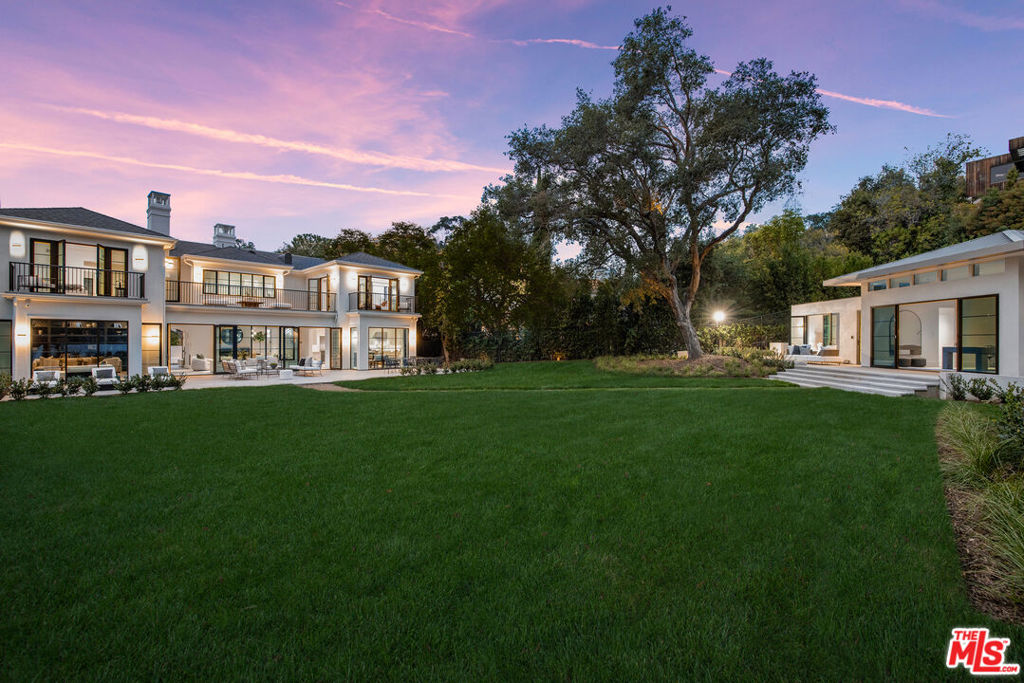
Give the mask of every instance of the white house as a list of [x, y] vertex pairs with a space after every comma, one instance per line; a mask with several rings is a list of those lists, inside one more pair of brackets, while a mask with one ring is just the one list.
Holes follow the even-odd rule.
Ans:
[[1019, 378], [1024, 374], [1024, 328], [1021, 314], [1024, 307], [1024, 232], [1009, 230], [826, 280], [824, 285], [857, 288], [860, 296], [793, 306], [791, 314], [791, 345], [816, 348], [820, 345], [843, 361], [860, 366], [908, 370], [960, 372]]
[[169, 365], [187, 372], [220, 372], [224, 359], [275, 358], [288, 365], [302, 358], [316, 358], [332, 369], [369, 369], [416, 355], [417, 312], [415, 282], [421, 271], [364, 253], [354, 253], [331, 261], [295, 255], [237, 248], [234, 226], [216, 224], [211, 245], [174, 239], [170, 234], [170, 195], [149, 192], [146, 228], [82, 208], [0, 208], [0, 254], [8, 275], [0, 305], [0, 371], [21, 379], [42, 368], [55, 368], [73, 374], [87, 374], [100, 364], [115, 366], [121, 374], [139, 374], [148, 366]]

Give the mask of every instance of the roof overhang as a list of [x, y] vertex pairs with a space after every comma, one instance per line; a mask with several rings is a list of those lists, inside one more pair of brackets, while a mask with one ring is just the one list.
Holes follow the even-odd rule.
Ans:
[[0, 215], [0, 224], [12, 227], [35, 230], [93, 236], [97, 235], [141, 243], [165, 246], [167, 248], [171, 247], [178, 241], [174, 238], [169, 236], [145, 235], [135, 233], [51, 222], [17, 217]]
[[245, 267], [262, 268], [287, 273], [293, 270], [292, 266], [285, 264], [277, 264], [263, 263], [255, 261], [250, 261], [195, 254], [182, 254], [177, 257], [189, 263], [206, 263], [230, 265], [236, 267], [243, 264]]
[[336, 259], [331, 262], [347, 267], [370, 271], [418, 276], [422, 275], [423, 271], [418, 270], [411, 268], [400, 267], [400, 268], [380, 266], [376, 265], [350, 261], [346, 261], [341, 259]]
[[824, 286], [859, 286], [868, 281], [892, 275], [908, 273], [935, 268], [939, 266], [952, 266], [982, 259], [1024, 253], [1024, 241], [1007, 241], [1000, 244], [991, 245], [961, 252], [953, 257], [946, 255], [924, 258], [910, 262], [898, 261], [843, 275], [823, 281]]

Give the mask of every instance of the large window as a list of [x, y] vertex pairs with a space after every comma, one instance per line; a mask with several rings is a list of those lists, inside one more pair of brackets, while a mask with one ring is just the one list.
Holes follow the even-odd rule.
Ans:
[[998, 296], [986, 296], [985, 297], [965, 298], [960, 301], [960, 363], [962, 371], [997, 374], [998, 322]]
[[158, 366], [162, 365], [161, 325], [144, 323], [142, 326], [142, 343], [141, 347], [142, 367], [143, 374], [147, 372], [149, 367]]
[[350, 330], [350, 369], [358, 369], [358, 355], [359, 335], [359, 331], [357, 327], [352, 327]]
[[92, 321], [36, 319], [31, 321], [31, 348], [32, 370], [49, 368], [62, 370], [70, 374], [90, 374], [91, 370], [99, 365], [113, 365], [120, 375], [128, 372], [128, 323], [123, 321]]
[[384, 367], [385, 359], [392, 359], [401, 361], [407, 354], [408, 328], [383, 328], [373, 327], [368, 329], [368, 355], [370, 368]]
[[329, 302], [330, 292], [329, 294], [328, 276], [317, 278], [312, 278], [307, 280], [308, 301], [308, 310], [313, 311], [325, 311], [330, 310]]
[[271, 275], [266, 275], [209, 270], [204, 270], [203, 275], [203, 294], [210, 294], [272, 298], [276, 296], [276, 278]]
[[839, 332], [839, 314], [835, 313], [823, 314], [823, 335], [822, 342], [824, 346], [835, 346], [838, 344]]
[[397, 278], [389, 278], [361, 275], [358, 280], [358, 310], [374, 310], [397, 311], [399, 287]]
[[795, 316], [791, 318], [791, 345], [801, 345], [806, 343], [806, 317], [802, 316]]
[[12, 376], [12, 322], [8, 320], [2, 320], [0, 323], [0, 375]]

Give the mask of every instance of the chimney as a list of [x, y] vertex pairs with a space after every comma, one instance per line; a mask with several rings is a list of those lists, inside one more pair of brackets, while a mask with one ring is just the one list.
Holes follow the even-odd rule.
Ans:
[[148, 229], [169, 236], [170, 232], [170, 209], [169, 194], [159, 192], [155, 191], [151, 191], [148, 195], [147, 222]]
[[283, 259], [285, 263], [290, 265], [293, 261], [292, 254], [290, 253], [286, 253], [283, 255]]
[[220, 248], [227, 247], [232, 247], [236, 245], [235, 226], [219, 223], [214, 225], [213, 245]]

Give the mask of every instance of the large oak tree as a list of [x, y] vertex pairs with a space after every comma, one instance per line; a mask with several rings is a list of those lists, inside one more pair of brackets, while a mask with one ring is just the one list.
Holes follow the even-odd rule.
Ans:
[[821, 104], [814, 76], [808, 73], [777, 74], [766, 58], [740, 64], [729, 74], [717, 72], [710, 59], [687, 45], [692, 32], [683, 20], [659, 8], [637, 20], [614, 62], [614, 95], [598, 101], [579, 91], [575, 109], [555, 128], [525, 128], [510, 134], [510, 155], [516, 164], [515, 176], [506, 179], [506, 186], [520, 196], [523, 187], [533, 186], [535, 194], [527, 205], [537, 227], [583, 246], [583, 257], [598, 265], [617, 261], [642, 277], [649, 287], [668, 301], [691, 359], [703, 354], [690, 314], [701, 280], [701, 266], [713, 248], [735, 232], [766, 203], [796, 191], [812, 140], [830, 131], [827, 109]]

